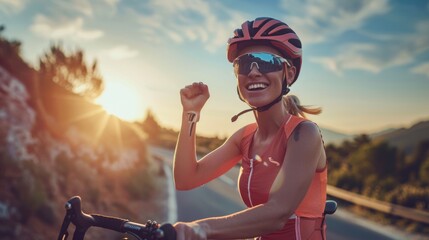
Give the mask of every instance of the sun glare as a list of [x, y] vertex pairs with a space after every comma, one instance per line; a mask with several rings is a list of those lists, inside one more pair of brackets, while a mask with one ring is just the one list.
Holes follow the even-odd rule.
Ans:
[[142, 119], [145, 112], [144, 108], [144, 104], [141, 93], [138, 92], [137, 89], [126, 83], [115, 82], [107, 84], [101, 96], [97, 98], [96, 103], [101, 105], [107, 112], [120, 118], [127, 121], [134, 121]]

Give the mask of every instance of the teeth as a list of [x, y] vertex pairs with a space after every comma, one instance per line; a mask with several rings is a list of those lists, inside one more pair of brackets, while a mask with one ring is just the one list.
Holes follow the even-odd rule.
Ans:
[[248, 90], [259, 89], [264, 89], [268, 86], [266, 84], [260, 83], [255, 83], [257, 84], [252, 84], [248, 86]]

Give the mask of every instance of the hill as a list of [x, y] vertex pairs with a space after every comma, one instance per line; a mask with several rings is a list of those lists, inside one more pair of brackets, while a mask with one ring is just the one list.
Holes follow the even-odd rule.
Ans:
[[406, 153], [410, 153], [414, 148], [416, 146], [421, 142], [425, 140], [429, 139], [429, 120], [419, 122], [408, 128], [402, 128], [388, 131], [384, 133], [373, 136], [373, 140], [385, 141], [394, 146], [402, 150]]
[[[109, 115], [99, 106], [82, 97], [64, 90], [48, 79], [40, 79], [35, 77], [36, 70], [32, 69], [17, 55], [8, 54], [2, 44], [8, 43], [0, 37], [0, 195], [0, 239], [54, 239], [57, 235], [65, 212], [64, 203], [72, 196], [79, 195], [84, 199], [83, 208], [88, 212], [107, 213], [111, 215], [128, 218], [141, 223], [149, 219], [163, 221], [164, 207], [159, 200], [163, 192], [156, 189], [165, 189], [161, 165], [147, 151], [144, 135], [138, 127]], [[119, 239], [121, 234], [90, 231], [87, 238], [98, 239]]]
[[[371, 133], [369, 135], [370, 138], [377, 141], [386, 141], [390, 144], [408, 153], [417, 145], [424, 140], [429, 139], [429, 120], [425, 120], [417, 123], [408, 128], [390, 128]], [[339, 132], [326, 128], [320, 127], [321, 131], [323, 135], [324, 140], [326, 144], [339, 144], [346, 140], [352, 140], [356, 135], [347, 134]]]
[[325, 144], [338, 144], [346, 140], [350, 140], [353, 139], [354, 135], [352, 135], [341, 133], [336, 131], [321, 127], [321, 130]]
[[395, 131], [399, 129], [397, 128], [386, 128], [388, 129], [384, 129], [380, 131], [379, 131], [369, 134], [369, 136], [373, 139], [374, 139], [383, 135], [385, 135]]
[[[40, 96], [47, 97], [47, 89], [43, 88], [43, 95], [28, 91], [24, 84], [0, 66], [0, 143], [0, 239], [52, 239], [57, 236], [64, 213], [64, 204], [71, 196], [80, 195], [84, 201], [83, 207], [91, 212], [107, 212], [111, 215], [122, 216], [142, 222], [152, 218], [161, 219], [163, 206], [155, 202], [156, 189], [163, 185], [163, 177], [160, 173], [161, 166], [147, 152], [145, 142], [140, 133], [128, 123], [110, 117], [97, 106], [80, 97], [56, 90], [52, 98], [47, 98], [44, 105]], [[96, 239], [119, 239], [120, 234], [106, 234], [92, 231], [89, 235]], [[80, 117], [78, 121], [67, 121], [71, 116]], [[142, 214], [141, 209], [149, 209]]]

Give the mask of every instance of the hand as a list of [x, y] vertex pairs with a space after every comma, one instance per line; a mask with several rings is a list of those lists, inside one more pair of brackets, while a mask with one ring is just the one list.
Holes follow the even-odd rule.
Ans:
[[207, 238], [207, 234], [201, 225], [195, 222], [191, 222], [187, 223], [183, 222], [179, 222], [175, 224], [174, 225], [174, 226], [176, 230], [176, 239], [179, 240], [206, 240]]
[[180, 90], [181, 101], [183, 108], [184, 111], [193, 111], [200, 112], [203, 107], [210, 96], [208, 88], [208, 86], [201, 82], [199, 83], [194, 83], [191, 85], [189, 85], [184, 88]]

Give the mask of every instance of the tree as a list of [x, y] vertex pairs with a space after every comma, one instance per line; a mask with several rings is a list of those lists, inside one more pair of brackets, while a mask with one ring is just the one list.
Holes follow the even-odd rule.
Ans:
[[415, 180], [419, 174], [421, 179], [422, 175], [421, 173], [423, 165], [423, 164], [429, 157], [429, 140], [425, 140], [425, 141], [420, 142], [416, 147], [414, 151], [411, 156], [407, 159], [407, 169], [409, 174], [410, 180]]
[[158, 138], [159, 140], [159, 136], [161, 132], [161, 127], [156, 120], [154, 115], [150, 109], [148, 110], [147, 111], [146, 117], [142, 124], [141, 125], [144, 131], [148, 134], [149, 140], [150, 141], [154, 141], [155, 143]]
[[375, 175], [377, 179], [381, 179], [390, 176], [395, 175], [396, 171], [397, 149], [391, 146], [386, 142], [376, 142], [363, 145], [363, 146], [352, 154], [350, 156], [348, 160], [353, 167], [353, 171], [357, 174], [361, 176], [362, 180], [366, 178], [370, 175]]
[[78, 50], [68, 55], [66, 54], [60, 45], [53, 45], [48, 52], [41, 57], [39, 61], [39, 76], [42, 81], [52, 81], [54, 82], [63, 88], [73, 93], [92, 99], [94, 99], [102, 93], [104, 86], [102, 78], [98, 72], [97, 63], [95, 60], [89, 68], [84, 60], [84, 54], [82, 50]]
[[4, 25], [0, 25], [0, 66], [2, 67], [15, 77], [25, 84], [31, 94], [30, 86], [35, 75], [35, 71], [22, 59], [21, 54], [21, 42], [16, 40], [9, 40], [4, 37], [3, 33], [6, 29]]
[[424, 186], [429, 188], [429, 155], [427, 155], [426, 160], [423, 161], [421, 165], [420, 170], [419, 177], [422, 184]]

